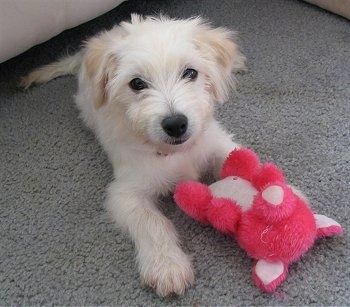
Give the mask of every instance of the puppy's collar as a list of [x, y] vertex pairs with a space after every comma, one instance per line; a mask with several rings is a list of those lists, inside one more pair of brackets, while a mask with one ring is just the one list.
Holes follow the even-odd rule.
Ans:
[[168, 153], [164, 153], [160, 151], [157, 151], [156, 154], [158, 157], [165, 157], [169, 155]]
[[152, 148], [146, 144], [142, 145], [144, 146], [132, 146], [131, 148], [136, 151], [141, 153], [154, 155], [158, 157], [165, 157], [171, 154], [171, 153], [164, 151], [162, 151], [156, 148]]

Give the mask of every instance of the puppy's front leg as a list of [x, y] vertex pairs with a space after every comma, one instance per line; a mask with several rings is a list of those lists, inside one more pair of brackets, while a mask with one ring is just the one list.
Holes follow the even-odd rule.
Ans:
[[135, 244], [137, 252], [137, 259], [142, 281], [155, 289], [157, 294], [161, 296], [165, 296], [173, 294], [183, 294], [186, 288], [192, 284], [194, 280], [194, 272], [189, 258], [180, 248], [178, 242], [177, 234], [174, 227], [170, 221], [160, 213], [153, 201], [151, 196], [147, 195], [147, 192], [142, 192], [135, 188], [135, 184], [129, 184], [121, 180], [113, 182], [108, 189], [107, 206], [118, 226], [119, 226], [128, 232]]
[[230, 135], [218, 125], [214, 125], [212, 131], [213, 135], [210, 140], [212, 152], [211, 154], [213, 158], [213, 164], [212, 166], [213, 170], [213, 174], [216, 179], [219, 179], [224, 161], [225, 161], [231, 151], [242, 146], [232, 140], [232, 136]]

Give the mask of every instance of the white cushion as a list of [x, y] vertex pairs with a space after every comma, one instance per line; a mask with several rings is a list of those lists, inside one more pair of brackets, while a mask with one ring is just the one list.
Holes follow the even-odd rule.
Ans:
[[0, 0], [0, 63], [12, 57], [21, 53], [35, 45], [41, 43], [58, 34], [66, 29], [71, 28], [96, 17], [110, 10], [125, 0]]
[[306, 1], [313, 4], [318, 6], [324, 9], [340, 15], [348, 19], [350, 19], [350, 0], [304, 0]]

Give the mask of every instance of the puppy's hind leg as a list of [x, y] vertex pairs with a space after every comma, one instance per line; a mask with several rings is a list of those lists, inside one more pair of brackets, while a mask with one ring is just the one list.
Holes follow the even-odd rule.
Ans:
[[72, 74], [73, 75], [77, 74], [81, 64], [83, 52], [79, 50], [76, 54], [65, 57], [55, 62], [38, 68], [28, 74], [21, 79], [20, 86], [26, 89], [30, 87], [33, 84], [45, 83], [60, 76]]
[[145, 193], [135, 194], [135, 188], [134, 184], [131, 186], [123, 180], [113, 181], [108, 190], [108, 194], [106, 204], [114, 219], [118, 225], [129, 233], [135, 245], [137, 253], [137, 259], [142, 281], [147, 285], [155, 289], [157, 294], [161, 296], [166, 296], [174, 294], [183, 294], [186, 288], [192, 284], [194, 280], [194, 272], [189, 257], [180, 249], [176, 232], [172, 223], [168, 220], [159, 212], [151, 198], [146, 196]]
[[247, 60], [243, 53], [240, 52], [242, 51], [238, 51], [232, 65], [232, 71], [235, 73], [243, 73], [247, 72], [247, 63], [246, 65]]

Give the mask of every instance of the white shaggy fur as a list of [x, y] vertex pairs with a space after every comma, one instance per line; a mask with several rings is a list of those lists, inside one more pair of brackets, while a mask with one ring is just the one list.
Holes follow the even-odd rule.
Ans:
[[[135, 244], [139, 269], [143, 282], [154, 288], [159, 295], [181, 294], [194, 282], [194, 271], [189, 257], [180, 249], [176, 231], [170, 221], [160, 213], [156, 205], [157, 197], [170, 192], [178, 181], [188, 179], [197, 180], [206, 169], [218, 171], [227, 154], [237, 146], [218, 124], [213, 115], [215, 105], [225, 101], [228, 93], [233, 84], [232, 71], [244, 69], [245, 60], [234, 41], [234, 33], [224, 28], [214, 28], [200, 19], [174, 20], [164, 17], [157, 18], [132, 15], [131, 23], [126, 22], [89, 40], [82, 52], [34, 71], [22, 80], [24, 87], [79, 70], [79, 87], [76, 97], [76, 103], [86, 124], [94, 131], [106, 151], [113, 166], [115, 179], [109, 186], [106, 205], [117, 225], [127, 231]], [[180, 113], [188, 119], [188, 126], [185, 133], [179, 137], [169, 136], [162, 126], [163, 119]], [[139, 91], [133, 90], [128, 83], [135, 78], [143, 80], [147, 86]], [[195, 69], [199, 74], [190, 80], [184, 73], [187, 69]]]

